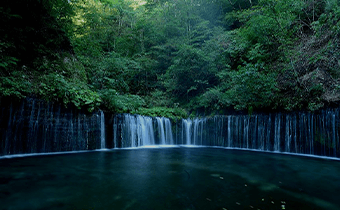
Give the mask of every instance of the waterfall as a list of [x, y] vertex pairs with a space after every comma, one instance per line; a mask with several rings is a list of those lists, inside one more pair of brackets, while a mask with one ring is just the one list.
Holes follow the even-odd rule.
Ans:
[[155, 134], [153, 124], [153, 118], [145, 116], [135, 115], [123, 114], [125, 115], [120, 115], [114, 116], [113, 123], [113, 130], [112, 128], [113, 136], [113, 143], [112, 148], [122, 147], [120, 148], [129, 147], [136, 147], [148, 145], [153, 145], [156, 143], [155, 138]]
[[122, 143], [122, 147], [134, 147], [138, 146], [137, 141], [136, 135], [137, 131], [137, 120], [135, 116], [129, 115], [125, 115], [125, 121], [126, 123], [124, 125], [124, 131], [122, 131], [122, 133], [128, 141], [126, 141]]
[[249, 118], [244, 117], [243, 120], [244, 127], [243, 128], [243, 144], [242, 144], [243, 146], [241, 147], [248, 149], [249, 149]]
[[[185, 141], [187, 145], [191, 145], [191, 135], [192, 137], [191, 132], [192, 120], [190, 119], [184, 119], [182, 120], [182, 124], [183, 126], [181, 127], [184, 127], [183, 131], [185, 134], [185, 140], [187, 141]], [[184, 142], [184, 139], [183, 140]]]
[[170, 119], [163, 117], [156, 117], [154, 118], [145, 116], [135, 115], [124, 114], [120, 115], [114, 115], [112, 122], [112, 132], [113, 142], [112, 147], [115, 148], [134, 147], [150, 145], [174, 145], [174, 139], [172, 131], [172, 125]]
[[332, 140], [333, 150], [333, 154], [337, 155], [335, 154], [337, 154], [337, 150], [336, 146], [337, 144], [337, 140], [338, 140], [340, 139], [336, 137], [338, 137], [337, 135], [335, 125], [336, 127], [336, 117], [334, 113], [331, 113], [332, 117], [332, 124], [331, 122], [332, 128]]
[[100, 119], [98, 111], [92, 114], [82, 112], [82, 111], [75, 108], [66, 108], [61, 105], [52, 103], [48, 103], [42, 100], [28, 98], [20, 102], [1, 99], [0, 126], [0, 155], [35, 153], [60, 152], [65, 151], [74, 151], [92, 149], [100, 149], [101, 147], [101, 132], [101, 123], [105, 123]]
[[275, 125], [274, 123], [275, 128], [274, 143], [274, 151], [280, 152], [280, 144], [281, 128], [281, 115], [279, 114], [275, 116]]
[[231, 147], [231, 141], [232, 143], [231, 134], [231, 130], [230, 126], [231, 122], [231, 116], [228, 116], [228, 128], [227, 126], [228, 130], [228, 136], [227, 140], [228, 138], [228, 143], [227, 147]]
[[[193, 144], [196, 145], [202, 145], [203, 143], [203, 135], [204, 131], [203, 128], [205, 121], [205, 119], [201, 119], [195, 118], [197, 119], [194, 119], [193, 123], [194, 127], [193, 132]], [[189, 138], [191, 137], [186, 137]]]
[[[116, 117], [114, 121], [114, 141], [116, 142], [113, 147], [133, 147], [145, 145], [170, 144], [174, 143], [172, 131], [172, 126], [176, 128], [176, 144], [197, 145], [214, 146], [255, 150], [318, 155], [336, 157], [340, 157], [340, 147], [339, 136], [340, 128], [339, 115], [340, 109], [334, 109], [312, 113], [304, 112], [250, 115], [240, 115], [218, 116], [207, 118], [183, 119], [172, 125], [170, 120], [163, 117], [158, 117], [154, 118], [131, 115], [121, 115], [124, 117]], [[138, 127], [145, 132], [137, 132]], [[118, 139], [119, 134], [123, 137]], [[122, 128], [119, 128], [119, 123]]]
[[152, 118], [150, 117], [141, 116], [137, 116], [137, 124], [139, 125], [138, 130], [138, 134], [139, 144], [140, 146], [149, 145], [154, 145], [155, 143], [153, 126], [152, 125]]
[[118, 140], [119, 142], [118, 137], [118, 121], [117, 117], [115, 117], [112, 124], [113, 125], [112, 128], [113, 126], [112, 132], [113, 130], [113, 148], [117, 148], [118, 146]]
[[105, 122], [104, 115], [103, 111], [100, 110], [100, 122], [101, 128], [100, 126], [101, 134], [101, 149], [104, 149], [105, 147]]
[[286, 144], [285, 151], [291, 152], [289, 151], [291, 151], [290, 146], [291, 148], [291, 137], [292, 139], [291, 130], [291, 123], [290, 116], [288, 115], [286, 115], [286, 119], [285, 132], [285, 140]]
[[160, 144], [164, 145], [166, 141], [165, 142], [165, 137], [164, 122], [164, 118], [156, 117], [158, 129], [159, 138], [160, 140]]
[[206, 118], [183, 119], [174, 122], [164, 117], [150, 117], [130, 114], [106, 115], [101, 111], [90, 113], [86, 113], [74, 108], [66, 108], [60, 105], [33, 99], [26, 99], [19, 102], [7, 101], [0, 98], [1, 102], [0, 123], [0, 155], [69, 151], [134, 147], [153, 145], [170, 145], [177, 144], [213, 146], [254, 150], [327, 156], [340, 158], [340, 109], [326, 109], [314, 113], [306, 112], [278, 113], [246, 115], [239, 115], [217, 116]]
[[173, 135], [171, 125], [172, 127], [171, 122], [168, 118], [163, 118], [165, 126], [165, 135], [167, 144], [173, 145], [174, 143]]

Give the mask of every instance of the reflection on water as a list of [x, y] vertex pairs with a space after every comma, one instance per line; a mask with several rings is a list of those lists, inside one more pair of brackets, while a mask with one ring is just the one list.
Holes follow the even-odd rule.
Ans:
[[284, 209], [340, 209], [340, 201], [337, 196], [340, 189], [340, 161], [285, 155], [221, 149], [215, 148], [190, 148], [177, 147], [173, 148], [164, 148], [129, 150], [112, 150], [84, 153], [27, 157], [23, 158], [0, 159], [0, 210], [23, 209]]

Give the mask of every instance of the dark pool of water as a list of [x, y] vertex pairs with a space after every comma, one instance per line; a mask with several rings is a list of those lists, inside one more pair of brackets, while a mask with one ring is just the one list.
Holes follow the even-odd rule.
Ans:
[[71, 154], [39, 156], [5, 159], [0, 159], [0, 210], [43, 209], [79, 209], [83, 210], [104, 209], [224, 209], [232, 210], [237, 209], [324, 209], [331, 210], [340, 209], [340, 161], [277, 154], [209, 148], [179, 148], [117, 150]]

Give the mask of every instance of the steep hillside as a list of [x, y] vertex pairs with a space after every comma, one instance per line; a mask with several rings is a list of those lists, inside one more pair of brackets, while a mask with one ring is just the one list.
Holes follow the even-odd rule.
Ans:
[[288, 61], [285, 65], [286, 71], [282, 72], [278, 77], [278, 85], [285, 103], [288, 104], [293, 108], [307, 108], [311, 110], [315, 110], [327, 106], [339, 105], [340, 99], [340, 52], [339, 29], [340, 25], [338, 16], [334, 16], [332, 12], [327, 13], [323, 13], [318, 21], [313, 22], [311, 30], [304, 31], [296, 42]]

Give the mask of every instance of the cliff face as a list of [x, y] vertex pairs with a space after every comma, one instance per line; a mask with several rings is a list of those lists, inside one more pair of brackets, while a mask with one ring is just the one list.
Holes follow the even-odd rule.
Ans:
[[294, 52], [290, 59], [290, 63], [287, 63], [285, 67], [286, 71], [280, 74], [278, 78], [278, 87], [285, 97], [289, 98], [291, 104], [298, 103], [311, 110], [315, 110], [325, 106], [334, 105], [338, 105], [340, 101], [340, 44], [338, 36], [326, 29], [322, 35], [314, 34], [307, 34], [296, 43], [296, 47], [292, 51]]

